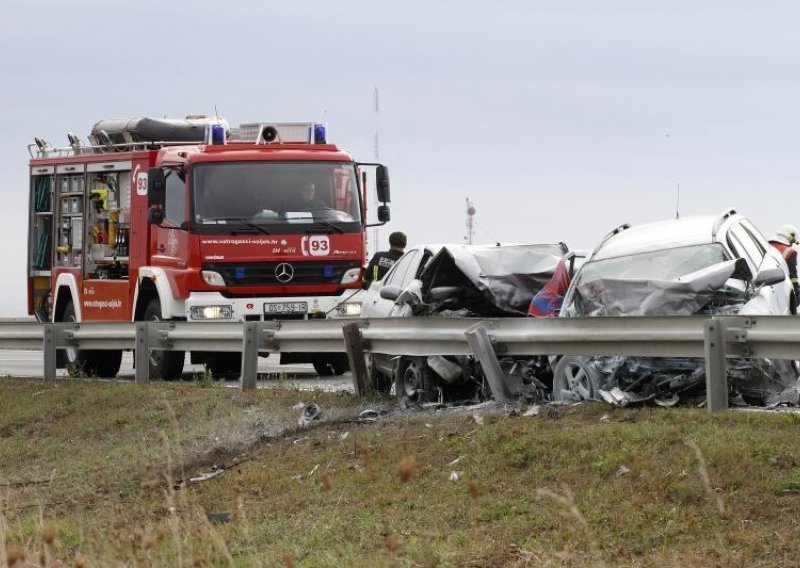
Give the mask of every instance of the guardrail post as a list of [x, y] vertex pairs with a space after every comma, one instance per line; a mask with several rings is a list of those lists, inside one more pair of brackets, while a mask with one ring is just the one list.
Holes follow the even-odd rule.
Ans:
[[257, 373], [259, 350], [261, 322], [244, 322], [243, 337], [240, 386], [242, 390], [254, 390], [257, 386]]
[[145, 384], [149, 383], [150, 359], [150, 322], [135, 322], [136, 341], [135, 358], [135, 383]]
[[350, 366], [353, 382], [354, 389], [357, 396], [364, 396], [370, 390], [375, 391], [377, 385], [371, 385], [369, 376], [367, 371], [363, 347], [362, 336], [359, 323], [354, 322], [342, 325], [342, 331]]
[[506, 384], [505, 376], [500, 366], [488, 333], [484, 325], [479, 323], [465, 331], [465, 334], [471, 350], [478, 359], [488, 382], [493, 395], [497, 402], [508, 402], [514, 400]]
[[44, 380], [54, 380], [56, 377], [57, 357], [55, 324], [46, 322], [43, 326], [43, 344], [44, 366], [44, 371], [43, 376]]
[[704, 323], [704, 340], [707, 404], [709, 412], [715, 412], [728, 409], [728, 394], [726, 352], [726, 322], [722, 319], [712, 318]]

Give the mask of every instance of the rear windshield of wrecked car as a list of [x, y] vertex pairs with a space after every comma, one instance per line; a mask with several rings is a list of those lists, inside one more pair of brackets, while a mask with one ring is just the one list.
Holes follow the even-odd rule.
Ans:
[[723, 246], [718, 243], [713, 243], [647, 252], [634, 255], [613, 258], [590, 262], [585, 265], [579, 276], [579, 281], [575, 284], [582, 284], [599, 278], [671, 280], [727, 260], [728, 256]]

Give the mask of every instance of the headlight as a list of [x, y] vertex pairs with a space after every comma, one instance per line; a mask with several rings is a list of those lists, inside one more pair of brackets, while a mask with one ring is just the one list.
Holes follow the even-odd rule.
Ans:
[[344, 274], [341, 281], [341, 284], [348, 284], [352, 283], [357, 282], [360, 274], [361, 270], [360, 268], [356, 268], [346, 271]]
[[223, 277], [219, 273], [212, 271], [202, 271], [202, 275], [205, 282], [210, 285], [217, 286], [224, 286], [225, 284]]
[[227, 319], [231, 319], [233, 315], [233, 310], [231, 305], [215, 305], [213, 306], [192, 306], [190, 309], [190, 315], [192, 320], [206, 320]]
[[361, 303], [350, 302], [341, 304], [336, 308], [337, 314], [341, 317], [357, 317], [361, 315]]

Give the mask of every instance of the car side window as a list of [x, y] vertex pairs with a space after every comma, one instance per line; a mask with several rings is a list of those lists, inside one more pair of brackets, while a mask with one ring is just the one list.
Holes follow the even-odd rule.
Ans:
[[766, 240], [760, 232], [751, 224], [747, 221], [742, 221], [742, 226], [746, 232], [756, 244], [761, 251], [763, 256], [766, 252], [769, 246], [768, 242]]
[[748, 232], [740, 225], [736, 225], [730, 229], [730, 239], [735, 243], [734, 246], [741, 254], [743, 253], [750, 261], [754, 269], [757, 271], [761, 264], [765, 253]]
[[418, 278], [424, 270], [427, 265], [428, 261], [433, 257], [433, 253], [428, 250], [424, 250], [422, 258], [416, 270], [413, 278]]
[[410, 251], [402, 257], [397, 262], [392, 268], [391, 273], [387, 275], [383, 285], [388, 285], [390, 284], [404, 288], [407, 283], [405, 278], [414, 259], [418, 256], [419, 252], [415, 250], [414, 251]]

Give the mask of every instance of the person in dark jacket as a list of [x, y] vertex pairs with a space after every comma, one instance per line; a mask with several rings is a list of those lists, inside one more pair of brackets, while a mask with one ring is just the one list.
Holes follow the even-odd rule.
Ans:
[[376, 252], [370, 261], [363, 279], [363, 288], [366, 289], [375, 281], [381, 280], [388, 271], [403, 254], [407, 243], [407, 236], [402, 232], [394, 232], [389, 235], [390, 250], [386, 251]]

